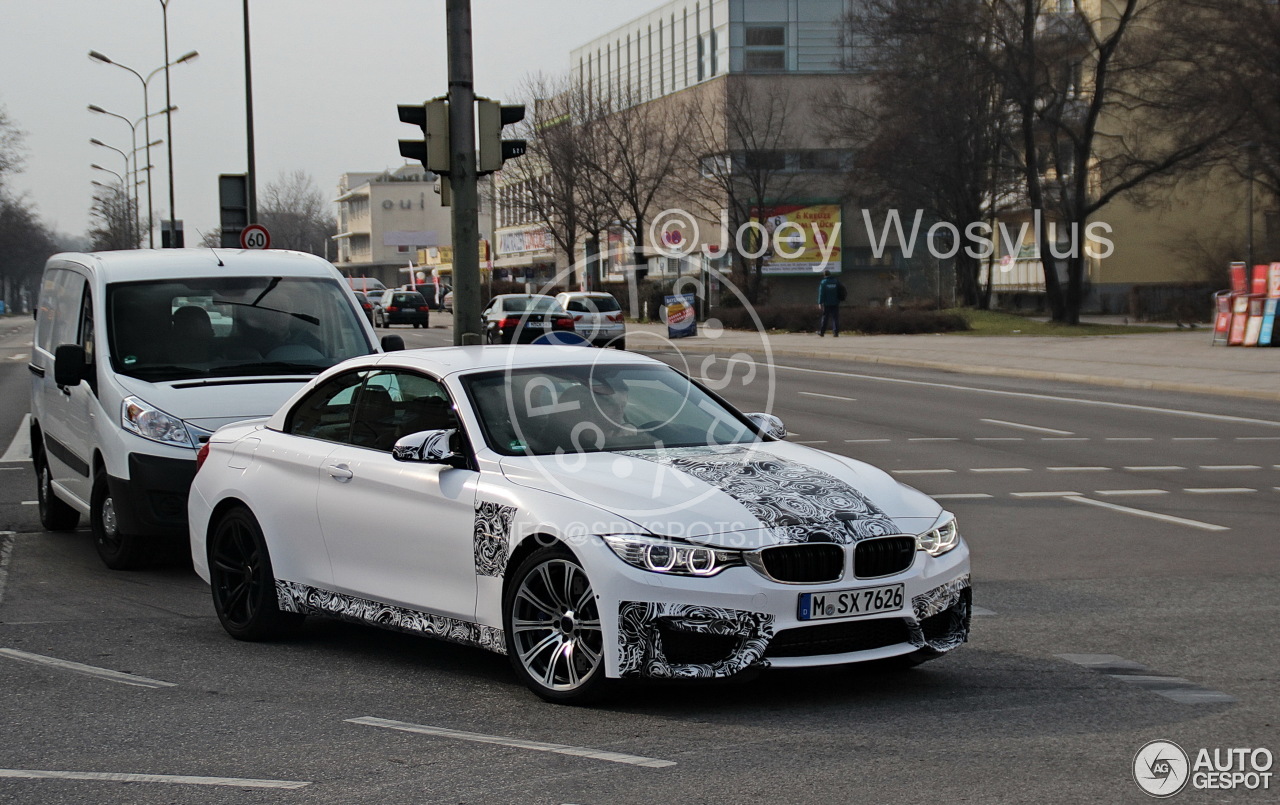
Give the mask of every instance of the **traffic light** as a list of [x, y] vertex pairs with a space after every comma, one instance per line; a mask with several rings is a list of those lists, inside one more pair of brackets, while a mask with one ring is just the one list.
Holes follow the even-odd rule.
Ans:
[[521, 156], [526, 152], [526, 140], [503, 140], [501, 135], [502, 127], [520, 122], [525, 117], [525, 107], [521, 105], [502, 105], [496, 101], [477, 97], [476, 106], [478, 137], [477, 174], [482, 175], [500, 170], [505, 160]]
[[450, 167], [449, 128], [449, 114], [447, 101], [441, 97], [420, 105], [398, 105], [398, 111], [401, 122], [420, 126], [425, 136], [425, 140], [399, 140], [401, 156], [421, 162], [426, 169], [441, 175], [448, 175]]

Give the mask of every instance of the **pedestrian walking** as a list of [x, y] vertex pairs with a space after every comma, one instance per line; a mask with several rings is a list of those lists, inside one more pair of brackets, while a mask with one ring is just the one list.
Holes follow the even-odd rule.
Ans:
[[818, 335], [823, 338], [829, 322], [832, 329], [834, 338], [839, 336], [839, 305], [846, 295], [844, 287], [837, 278], [832, 276], [830, 269], [823, 269], [823, 278], [818, 287], [818, 305], [821, 311], [821, 320]]

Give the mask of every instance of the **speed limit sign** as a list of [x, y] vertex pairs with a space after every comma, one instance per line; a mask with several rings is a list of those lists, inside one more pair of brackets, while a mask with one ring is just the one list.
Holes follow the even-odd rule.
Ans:
[[266, 249], [270, 248], [271, 239], [268, 231], [262, 224], [250, 224], [241, 231], [240, 238], [240, 246], [244, 249]]

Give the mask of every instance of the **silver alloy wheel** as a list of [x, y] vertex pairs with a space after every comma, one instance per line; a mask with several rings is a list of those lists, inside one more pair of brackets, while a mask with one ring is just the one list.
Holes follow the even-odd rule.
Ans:
[[603, 638], [595, 596], [585, 572], [575, 562], [556, 558], [543, 562], [523, 577], [512, 601], [511, 628], [518, 660], [529, 675], [548, 691], [571, 692], [585, 684], [601, 665]]

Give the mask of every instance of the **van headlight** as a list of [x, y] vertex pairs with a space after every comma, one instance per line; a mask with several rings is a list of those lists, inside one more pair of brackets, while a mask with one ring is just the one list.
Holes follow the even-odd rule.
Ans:
[[942, 522], [925, 533], [917, 535], [917, 545], [919, 550], [923, 550], [932, 556], [939, 556], [955, 548], [959, 543], [960, 536], [954, 515], [946, 513]]
[[651, 572], [687, 576], [714, 576], [726, 568], [745, 565], [741, 552], [688, 544], [660, 538], [637, 535], [609, 535], [601, 537], [618, 557], [630, 565]]
[[185, 425], [183, 421], [153, 406], [137, 397], [132, 396], [122, 400], [121, 424], [127, 430], [147, 439], [166, 444], [185, 447], [193, 446]]

